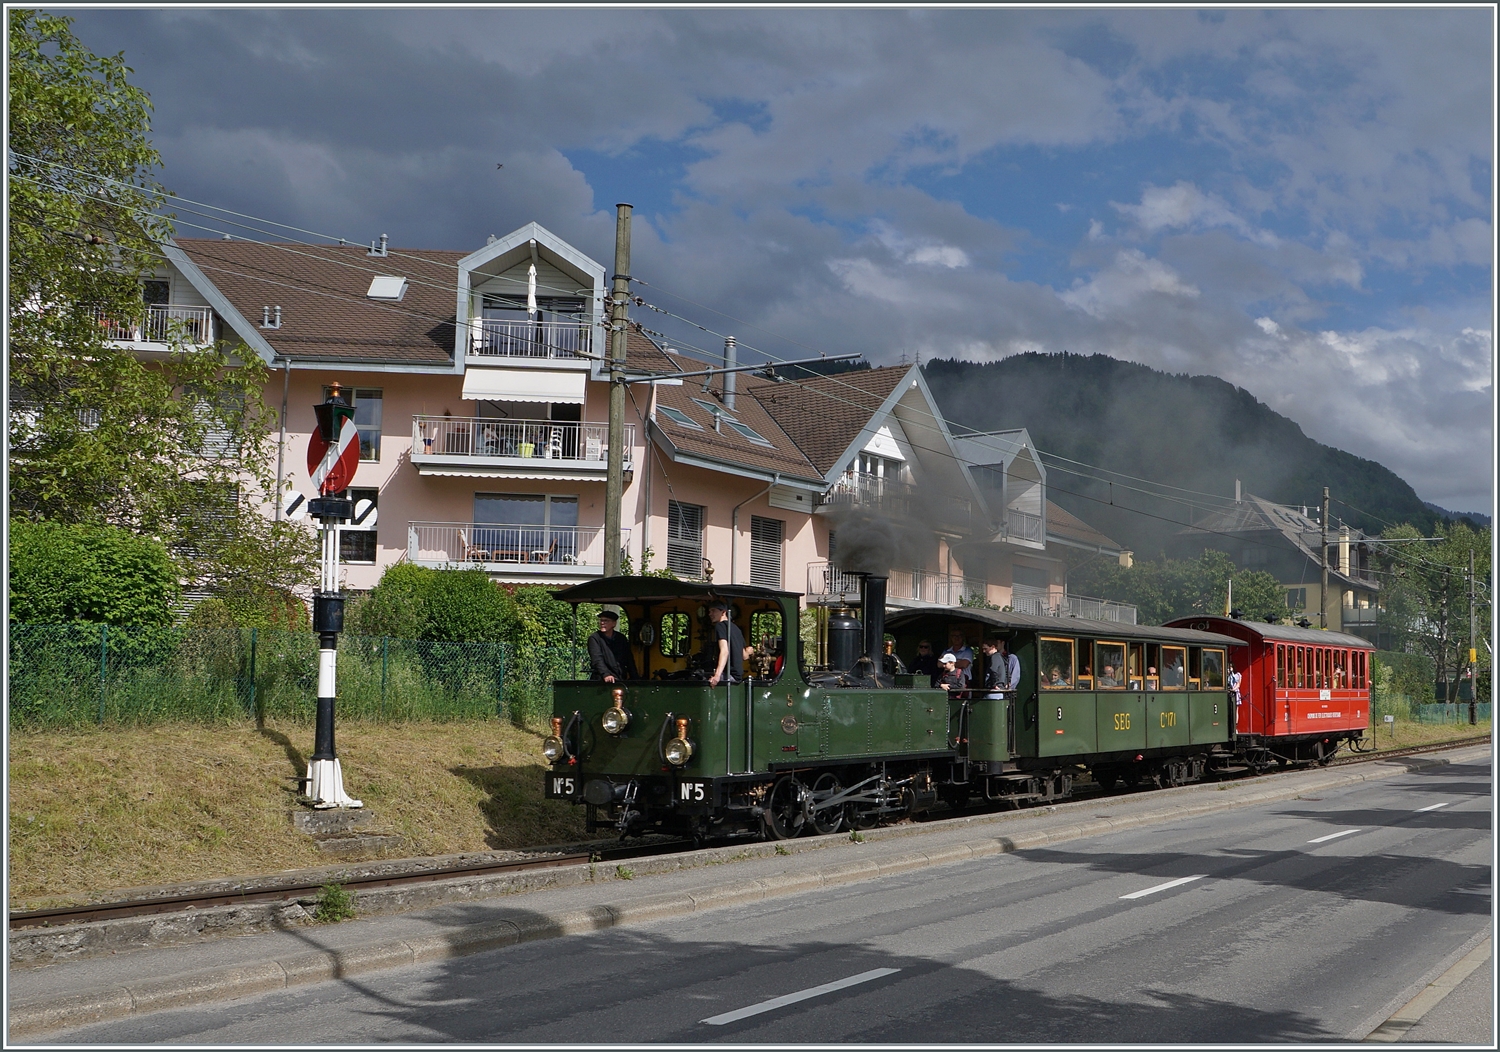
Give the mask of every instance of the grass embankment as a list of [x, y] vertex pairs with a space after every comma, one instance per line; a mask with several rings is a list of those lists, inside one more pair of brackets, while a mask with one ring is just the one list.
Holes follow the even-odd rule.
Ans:
[[[307, 724], [268, 725], [260, 730], [252, 726], [162, 726], [11, 735], [9, 748], [10, 904], [38, 907], [93, 891], [328, 865], [309, 837], [293, 830], [289, 818], [314, 734]], [[403, 834], [415, 856], [510, 848], [577, 839], [583, 835], [582, 810], [541, 797], [540, 734], [500, 721], [385, 724], [349, 722], [337, 728], [337, 745], [348, 791], [375, 814], [370, 830]]]
[[[265, 727], [181, 725], [13, 735], [10, 740], [10, 906], [60, 904], [83, 893], [223, 876], [237, 876], [329, 864], [307, 836], [293, 831], [288, 817], [312, 742], [310, 725], [270, 725]], [[497, 721], [385, 724], [350, 722], [338, 727], [338, 747], [348, 789], [375, 814], [372, 830], [401, 833], [415, 856], [522, 847], [583, 837], [582, 814], [570, 805], [541, 799], [540, 734]], [[1376, 739], [1379, 752], [1488, 733], [1491, 725], [1400, 723], [1393, 737], [1383, 723]]]
[[[1466, 722], [1437, 724], [1398, 720], [1394, 725], [1394, 737], [1390, 725], [1382, 723], [1378, 725], [1374, 735], [1376, 746], [1375, 752], [1383, 752], [1395, 749], [1402, 749], [1483, 735], [1491, 733], [1491, 721], [1487, 719], [1480, 720], [1477, 725], [1472, 726]], [[1371, 732], [1367, 730], [1366, 737], [1370, 738]]]

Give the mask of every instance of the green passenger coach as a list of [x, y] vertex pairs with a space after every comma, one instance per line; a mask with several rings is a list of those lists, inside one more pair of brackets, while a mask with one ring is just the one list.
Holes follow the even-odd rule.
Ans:
[[[615, 631], [628, 647], [634, 674], [554, 683], [551, 733], [544, 743], [544, 795], [585, 806], [589, 830], [612, 829], [625, 836], [667, 832], [702, 839], [740, 835], [780, 838], [866, 827], [946, 803], [957, 805], [980, 798], [1014, 805], [1066, 797], [1075, 778], [1087, 770], [1101, 784], [1178, 784], [1228, 762], [1235, 725], [1225, 682], [1230, 637], [1203, 632], [952, 608], [908, 610], [885, 617], [882, 580], [867, 582], [865, 625], [847, 615], [830, 621], [829, 667], [804, 662], [797, 595], [762, 588], [619, 576], [559, 591], [564, 602], [600, 604], [619, 612]], [[938, 689], [927, 674], [909, 673], [921, 638], [939, 647], [960, 635], [976, 656], [973, 672], [983, 673], [982, 642], [1002, 638], [1021, 661], [1018, 689]], [[712, 684], [720, 644], [710, 609], [721, 602], [745, 643], [743, 679]], [[882, 644], [894, 639], [894, 655], [884, 656]]]

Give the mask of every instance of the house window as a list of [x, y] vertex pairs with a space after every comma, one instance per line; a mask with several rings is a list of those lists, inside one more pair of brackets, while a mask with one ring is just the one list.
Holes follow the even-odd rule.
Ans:
[[1268, 560], [1268, 549], [1258, 546], [1249, 546], [1243, 549], [1241, 556], [1242, 565], [1247, 567], [1256, 566], [1265, 566]]
[[162, 279], [148, 279], [143, 282], [143, 301], [148, 306], [164, 306], [170, 303], [170, 281]]
[[704, 507], [669, 500], [667, 562], [669, 569], [681, 576], [694, 579], [703, 577], [703, 539]]
[[[381, 440], [383, 393], [382, 389], [357, 388], [343, 392], [343, 396], [355, 409], [354, 421], [360, 441], [360, 461], [379, 462]], [[325, 385], [324, 390], [325, 401], [332, 389]]]
[[351, 488], [345, 492], [345, 497], [354, 503], [354, 515], [348, 524], [339, 528], [338, 533], [340, 562], [370, 564], [376, 562], [377, 542], [377, 516], [378, 490], [373, 488]]
[[755, 585], [777, 589], [782, 588], [782, 560], [784, 529], [784, 521], [756, 516], [751, 517], [750, 582]]
[[899, 480], [903, 466], [903, 462], [895, 459], [868, 453], [859, 453], [857, 460], [857, 471], [864, 474], [892, 481]]
[[480, 561], [505, 562], [543, 562], [576, 564], [578, 560], [578, 496], [534, 494], [476, 493], [474, 497], [474, 528], [467, 544], [486, 552], [488, 557]]

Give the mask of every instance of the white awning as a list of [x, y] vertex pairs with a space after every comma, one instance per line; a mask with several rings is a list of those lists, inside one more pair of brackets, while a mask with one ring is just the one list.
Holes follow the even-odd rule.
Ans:
[[[602, 464], [599, 469], [574, 471], [556, 470], [536, 470], [524, 468], [487, 467], [483, 466], [463, 467], [439, 466], [418, 463], [417, 468], [419, 476], [464, 477], [520, 480], [581, 481], [602, 481], [605, 476]], [[626, 469], [631, 468], [627, 461]]]
[[587, 372], [582, 370], [522, 369], [479, 367], [470, 365], [465, 368], [462, 396], [467, 400], [487, 400], [584, 404]]

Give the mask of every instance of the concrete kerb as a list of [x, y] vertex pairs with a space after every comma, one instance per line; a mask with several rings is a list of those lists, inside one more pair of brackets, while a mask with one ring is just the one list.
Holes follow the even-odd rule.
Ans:
[[[1160, 808], [1134, 815], [1095, 818], [1050, 829], [985, 836], [929, 851], [906, 852], [886, 859], [852, 858], [811, 872], [695, 888], [677, 893], [641, 894], [587, 908], [553, 912], [528, 911], [513, 918], [485, 922], [438, 935], [373, 942], [335, 951], [311, 952], [260, 964], [214, 968], [86, 993], [11, 1004], [9, 1014], [10, 1040], [171, 1008], [219, 1002], [332, 979], [465, 956], [523, 942], [599, 930], [869, 880], [922, 868], [1029, 849], [1146, 825], [1298, 797], [1306, 793], [1398, 775], [1414, 769], [1448, 764], [1448, 759], [1426, 759], [1374, 764], [1277, 787], [1268, 786]], [[666, 872], [771, 855], [792, 846], [767, 844], [689, 852], [699, 859], [642, 859], [631, 862], [636, 874]], [[544, 886], [561, 887], [599, 878], [599, 873], [581, 873], [567, 880], [568, 869], [545, 871], [559, 879]], [[911, 829], [864, 832], [867, 845], [912, 834]], [[419, 885], [434, 890], [433, 904], [490, 897], [468, 893], [439, 898], [442, 883]], [[1000, 816], [982, 816], [968, 821], [979, 826]], [[832, 837], [808, 843], [824, 848]], [[929, 825], [916, 831], [939, 832]]]

